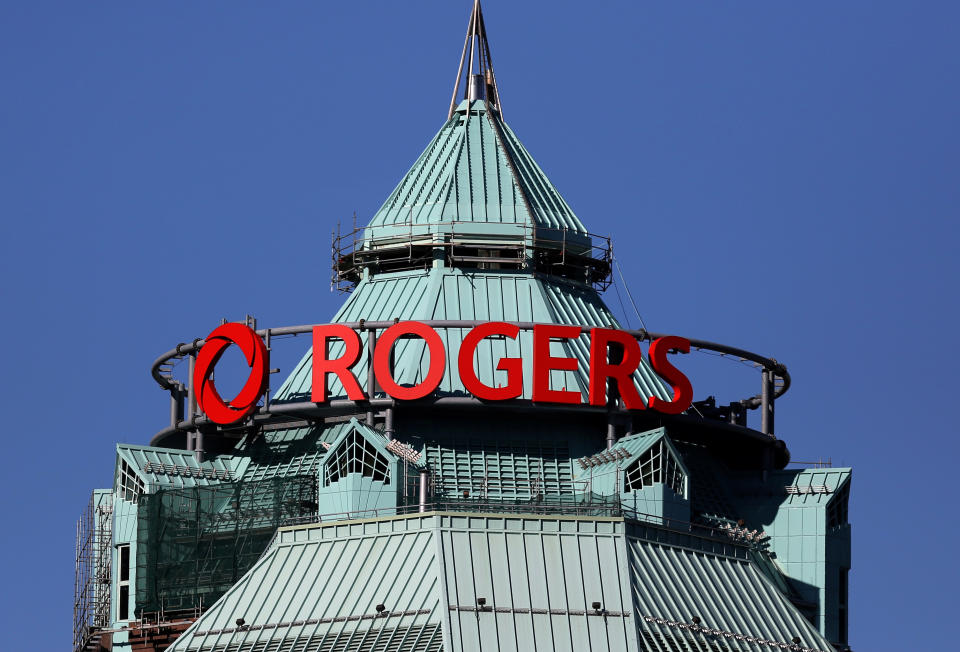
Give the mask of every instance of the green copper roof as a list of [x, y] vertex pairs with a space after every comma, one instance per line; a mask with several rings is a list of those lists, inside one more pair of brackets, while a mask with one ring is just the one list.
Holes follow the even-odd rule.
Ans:
[[[473, 272], [448, 268], [436, 268], [430, 270], [379, 275], [363, 280], [334, 318], [337, 323], [364, 320], [495, 320], [619, 327], [617, 321], [594, 290], [585, 286], [530, 274], [499, 271]], [[482, 381], [493, 386], [507, 378], [496, 369], [497, 362], [503, 355], [532, 360], [532, 333], [524, 330], [516, 340], [485, 340], [477, 349], [476, 369]], [[589, 342], [585, 334], [580, 339], [552, 345], [553, 354], [577, 358], [580, 362], [579, 372], [554, 372], [553, 388], [579, 389], [586, 397], [588, 378]], [[427, 362], [422, 340], [401, 340], [396, 346], [396, 378], [401, 384], [417, 382], [424, 372]], [[440, 329], [448, 357], [445, 376], [438, 390], [442, 394], [453, 395], [465, 393], [455, 369], [459, 346], [468, 329]], [[312, 352], [308, 352], [273, 398], [279, 401], [308, 399], [311, 389]], [[669, 401], [669, 392], [644, 359], [634, 377], [642, 396], [654, 395]], [[532, 375], [531, 364], [524, 365], [524, 388], [521, 398], [531, 399]], [[364, 345], [361, 358], [352, 370], [360, 380], [366, 379], [367, 349]], [[335, 375], [328, 378], [333, 397], [345, 393]], [[331, 348], [332, 357], [341, 354], [335, 343]]]
[[[822, 636], [747, 558], [703, 553], [684, 548], [656, 544], [631, 536], [628, 529], [627, 546], [638, 621], [649, 649], [682, 650], [717, 649], [741, 651], [758, 651], [778, 649], [808, 649], [832, 651], [833, 647]], [[795, 636], [800, 639], [799, 647], [789, 647]], [[692, 626], [695, 617], [699, 619], [698, 625]]]
[[[168, 649], [172, 652], [199, 649], [215, 651], [319, 650], [344, 652], [358, 650], [395, 650], [405, 652], [430, 652], [442, 650], [441, 622], [445, 609], [441, 608], [439, 579], [435, 557], [438, 551], [432, 530], [420, 526], [421, 517], [280, 531], [274, 543], [257, 564]], [[388, 612], [378, 618], [377, 604], [385, 605]], [[244, 627], [237, 627], [237, 618], [244, 619]]]
[[317, 650], [344, 652], [351, 650], [523, 650], [556, 649], [598, 652], [612, 650], [720, 650], [762, 652], [773, 650], [833, 650], [825, 640], [753, 565], [748, 548], [636, 524], [621, 519], [437, 513], [281, 529], [260, 561], [173, 644], [170, 650], [242, 651]]
[[247, 458], [224, 455], [204, 462], [198, 462], [192, 452], [179, 449], [172, 449], [120, 444], [116, 446], [118, 459], [126, 462], [129, 466], [145, 483], [147, 487], [158, 488], [203, 486], [237, 480], [242, 476], [249, 461]]
[[470, 224], [453, 226], [452, 222], [500, 224], [504, 235], [510, 235], [508, 225], [569, 230], [586, 233], [583, 225], [516, 136], [495, 111], [488, 111], [483, 102], [464, 100], [417, 160], [369, 223], [373, 238], [402, 234], [404, 230], [379, 227], [418, 225], [431, 225], [430, 231], [469, 232]]
[[334, 429], [317, 426], [267, 431], [256, 435], [251, 439], [245, 439], [238, 444], [233, 454], [249, 456], [250, 462], [242, 478], [243, 482], [263, 480], [278, 477], [292, 477], [316, 472], [327, 449], [324, 443], [328, 444], [338, 435]]
[[[632, 434], [618, 439], [613, 448], [599, 451], [582, 459], [572, 467], [574, 479], [609, 477], [612, 474], [618, 474], [620, 470], [628, 467], [653, 445], [663, 440], [683, 474], [689, 477], [689, 471], [683, 461], [683, 457], [667, 434], [667, 429], [663, 427], [644, 432]], [[593, 482], [593, 490], [598, 493], [611, 493], [619, 489], [612, 483], [603, 483]]]

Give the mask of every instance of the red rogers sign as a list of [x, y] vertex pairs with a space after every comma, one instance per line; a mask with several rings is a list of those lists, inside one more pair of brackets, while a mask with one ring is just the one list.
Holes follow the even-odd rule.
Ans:
[[[588, 404], [599, 406], [606, 405], [607, 379], [615, 379], [627, 410], [651, 409], [668, 414], [679, 414], [690, 406], [693, 394], [690, 380], [667, 360], [668, 351], [690, 352], [688, 339], [674, 336], [661, 337], [650, 344], [649, 357], [651, 366], [673, 389], [672, 401], [640, 396], [632, 379], [643, 355], [636, 338], [624, 331], [593, 327], [589, 332], [591, 340]], [[378, 335], [373, 360], [375, 378], [387, 394], [398, 400], [413, 400], [425, 397], [436, 390], [444, 375], [446, 356], [443, 341], [434, 329], [422, 322], [406, 321], [391, 326]], [[357, 332], [341, 323], [313, 327], [312, 402], [326, 403], [326, 378], [331, 373], [337, 376], [351, 400], [359, 401], [367, 398], [350, 369], [358, 362], [361, 351], [361, 341]], [[494, 336], [517, 339], [520, 326], [505, 322], [488, 322], [475, 327], [463, 338], [458, 357], [458, 372], [465, 389], [479, 399], [493, 401], [513, 399], [522, 395], [523, 358], [500, 358], [496, 368], [507, 373], [507, 384], [502, 387], [490, 387], [479, 380], [473, 368], [473, 360], [477, 346], [483, 339]], [[533, 326], [533, 348], [532, 401], [547, 403], [579, 404], [583, 402], [580, 392], [551, 389], [550, 371], [578, 371], [578, 359], [550, 355], [550, 342], [578, 338], [584, 330], [578, 326], [539, 324]], [[399, 386], [392, 375], [389, 362], [392, 348], [398, 338], [411, 336], [423, 339], [429, 352], [429, 368], [422, 382], [412, 387]], [[344, 354], [337, 358], [327, 359], [328, 343], [334, 339], [344, 342]], [[611, 344], [622, 350], [619, 362], [611, 362], [608, 354]]]
[[[250, 414], [265, 391], [269, 374], [268, 353], [262, 340], [252, 329], [240, 323], [228, 323], [220, 326], [208, 335], [197, 357], [193, 380], [194, 386], [197, 390], [197, 404], [206, 414], [210, 420], [223, 425], [238, 422]], [[226, 350], [232, 344], [236, 344], [243, 353], [251, 370], [250, 376], [238, 395], [229, 402], [223, 400], [217, 391], [212, 378], [213, 368]]]
[[[615, 380], [623, 405], [629, 410], [653, 410], [667, 414], [680, 414], [691, 405], [693, 394], [691, 383], [667, 358], [670, 351], [689, 352], [690, 346], [688, 339], [675, 336], [660, 337], [651, 342], [648, 354], [650, 366], [672, 389], [672, 400], [664, 400], [655, 396], [641, 396], [632, 379], [643, 357], [639, 343], [631, 334], [616, 329], [590, 328], [589, 382], [587, 405], [606, 406], [608, 380]], [[251, 413], [266, 387], [267, 369], [267, 352], [259, 336], [243, 324], [225, 324], [210, 334], [198, 355], [194, 381], [199, 389], [198, 404], [212, 421], [222, 424], [235, 423]], [[427, 397], [439, 387], [446, 370], [446, 350], [440, 334], [429, 325], [415, 321], [397, 322], [378, 334], [373, 355], [373, 371], [376, 381], [386, 394], [396, 400], [409, 401]], [[342, 323], [313, 326], [312, 390], [311, 401], [320, 405], [328, 402], [327, 381], [331, 373], [338, 378], [350, 400], [363, 401], [368, 399], [352, 370], [363, 352], [359, 332]], [[495, 368], [505, 373], [507, 381], [503, 386], [491, 387], [481, 382], [474, 369], [473, 360], [479, 343], [489, 337], [517, 339], [521, 327], [507, 322], [486, 322], [473, 327], [462, 340], [457, 361], [457, 370], [464, 389], [477, 398], [488, 402], [519, 398], [523, 391], [523, 367], [526, 361], [518, 357], [502, 357]], [[532, 399], [534, 403], [584, 404], [580, 391], [552, 388], [550, 382], [551, 371], [579, 371], [578, 359], [551, 355], [550, 342], [578, 339], [586, 330], [579, 326], [535, 324], [533, 328]], [[212, 368], [230, 343], [239, 345], [251, 367], [251, 376], [238, 396], [226, 403], [217, 394], [210, 376]], [[391, 367], [392, 349], [399, 338], [422, 338], [428, 352], [429, 366], [422, 380], [413, 386], [400, 385], [394, 377]], [[343, 343], [343, 353], [338, 357], [328, 358], [329, 345], [335, 341]], [[611, 359], [611, 348], [619, 353]]]

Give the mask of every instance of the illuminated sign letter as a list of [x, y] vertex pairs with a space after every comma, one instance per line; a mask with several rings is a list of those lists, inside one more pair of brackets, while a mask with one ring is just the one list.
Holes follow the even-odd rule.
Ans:
[[505, 400], [519, 397], [522, 392], [522, 360], [518, 358], [501, 358], [497, 364], [496, 369], [507, 372], [507, 386], [494, 388], [483, 384], [478, 378], [474, 370], [473, 361], [478, 344], [486, 337], [498, 335], [516, 339], [520, 330], [517, 325], [503, 322], [488, 322], [480, 325], [472, 329], [462, 341], [458, 357], [458, 365], [460, 378], [466, 390], [478, 398], [485, 400]]
[[[638, 393], [632, 378], [642, 358], [642, 352], [635, 338], [628, 333], [619, 330], [599, 328], [592, 328], [591, 339], [589, 394], [590, 405], [601, 406], [606, 405], [607, 378], [611, 378], [616, 382], [618, 391], [627, 409], [634, 410], [646, 409], [645, 401]], [[609, 344], [613, 344], [622, 351], [621, 362], [613, 363], [608, 360]]]
[[[268, 376], [268, 353], [263, 342], [255, 332], [244, 324], [228, 323], [220, 326], [208, 335], [196, 359], [193, 382], [198, 389], [197, 395], [197, 404], [210, 420], [216, 423], [225, 425], [235, 423], [243, 419], [255, 409], [257, 402], [265, 390]], [[227, 403], [219, 396], [211, 376], [214, 367], [230, 344], [236, 344], [243, 353], [251, 370], [248, 379], [238, 395]]]
[[[432, 328], [420, 322], [408, 321], [395, 324], [384, 331], [377, 339], [377, 344], [374, 355], [374, 368], [376, 379], [387, 394], [399, 400], [413, 400], [422, 398], [430, 394], [439, 386], [445, 372], [445, 349], [439, 334]], [[412, 335], [422, 338], [425, 342], [429, 351], [429, 367], [425, 378], [420, 384], [409, 387], [400, 386], [394, 379], [390, 365], [391, 351], [396, 340], [405, 335]]]
[[667, 355], [670, 350], [677, 350], [683, 353], [689, 353], [690, 347], [689, 339], [676, 336], [665, 336], [653, 341], [649, 349], [649, 358], [654, 370], [673, 387], [673, 396], [672, 401], [664, 401], [654, 396], [650, 397], [649, 408], [668, 414], [680, 414], [691, 406], [693, 395], [693, 389], [688, 378], [667, 360]]
[[[312, 393], [311, 402], [322, 403], [327, 402], [327, 374], [335, 373], [352, 401], [366, 399], [355, 377], [349, 369], [358, 361], [361, 350], [360, 337], [354, 330], [343, 324], [330, 324], [313, 327]], [[340, 339], [344, 344], [345, 351], [341, 357], [332, 360], [328, 359], [329, 351], [329, 339]]]
[[550, 356], [550, 339], [571, 339], [579, 337], [582, 329], [578, 326], [570, 326], [535, 324], [533, 330], [534, 349], [533, 354], [533, 377], [532, 400], [536, 402], [547, 402], [573, 404], [581, 404], [581, 395], [578, 391], [554, 390], [550, 388], [551, 371], [555, 370], [568, 371], [577, 371], [579, 362], [575, 358], [555, 357]]

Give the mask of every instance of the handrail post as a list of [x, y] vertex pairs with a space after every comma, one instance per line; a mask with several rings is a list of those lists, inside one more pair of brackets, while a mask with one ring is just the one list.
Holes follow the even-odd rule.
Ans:
[[772, 436], [774, 432], [774, 372], [764, 369], [761, 376], [762, 380], [761, 395], [761, 432]]
[[426, 505], [427, 503], [428, 477], [428, 469], [420, 469], [419, 488], [419, 512], [423, 513], [427, 511]]
[[183, 418], [184, 406], [184, 387], [182, 383], [176, 383], [170, 393], [171, 398], [170, 415], [170, 424], [172, 428], [176, 428], [179, 422]]
[[[374, 365], [373, 363], [376, 345], [377, 336], [375, 328], [369, 328], [367, 341], [368, 347], [367, 366], [368, 364], [367, 383], [367, 394], [369, 399], [373, 399], [376, 391], [376, 380], [374, 372]], [[373, 427], [375, 424], [375, 414], [372, 405], [366, 414], [366, 425]]]

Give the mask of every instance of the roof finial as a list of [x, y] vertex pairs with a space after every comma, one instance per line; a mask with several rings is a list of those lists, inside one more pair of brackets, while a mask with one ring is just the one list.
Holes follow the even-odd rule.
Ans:
[[457, 105], [457, 100], [468, 52], [469, 50], [469, 62], [467, 70], [464, 99], [474, 100], [483, 99], [488, 109], [496, 110], [502, 116], [501, 106], [480, 4], [480, 0], [475, 0], [469, 22], [454, 89], [448, 114], [448, 120], [452, 117]]

